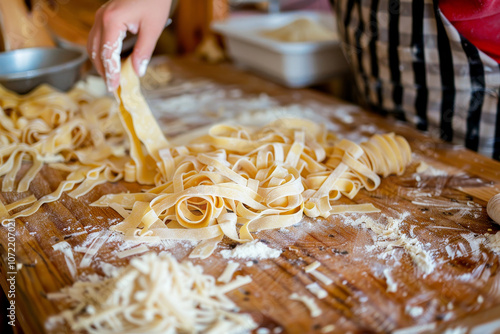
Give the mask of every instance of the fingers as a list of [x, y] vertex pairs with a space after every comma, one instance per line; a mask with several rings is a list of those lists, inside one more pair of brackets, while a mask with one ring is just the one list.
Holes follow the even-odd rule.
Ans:
[[106, 81], [107, 88], [110, 92], [115, 91], [119, 84], [121, 61], [120, 56], [122, 48], [122, 43], [126, 34], [127, 26], [119, 22], [124, 21], [123, 15], [113, 6], [113, 1], [107, 3], [96, 12], [94, 24], [89, 34], [89, 38], [87, 44], [87, 50], [97, 71]]
[[138, 75], [144, 75], [150, 58], [168, 17], [171, 0], [144, 0], [140, 1], [130, 0], [111, 0], [101, 7], [96, 13], [94, 25], [89, 34], [87, 49], [90, 56], [98, 73], [105, 78], [108, 90], [112, 91], [116, 90], [119, 84], [120, 72], [120, 57], [123, 41], [127, 31], [138, 34], [138, 39], [132, 55], [133, 66]]
[[138, 33], [138, 38], [132, 54], [132, 63], [137, 74], [142, 77], [146, 72], [148, 64], [156, 45], [158, 39], [166, 24], [171, 5], [171, 0], [152, 0], [155, 2], [154, 6], [156, 10], [154, 14], [142, 18]]
[[101, 60], [107, 87], [110, 92], [114, 91], [118, 88], [119, 84], [121, 64], [121, 53], [123, 41], [126, 35], [126, 31], [124, 27], [118, 27], [114, 28], [109, 28], [102, 31], [100, 60]]
[[138, 75], [142, 77], [145, 73], [150, 59], [155, 47], [157, 41], [162, 31], [164, 26], [164, 22], [155, 22], [151, 23], [142, 24], [139, 29], [138, 38], [132, 54], [132, 62], [135, 70]]

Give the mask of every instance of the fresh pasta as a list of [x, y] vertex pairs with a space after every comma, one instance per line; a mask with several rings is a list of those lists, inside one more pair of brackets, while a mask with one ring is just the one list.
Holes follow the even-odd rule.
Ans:
[[[31, 183], [44, 164], [69, 172], [66, 180], [52, 193], [37, 199], [32, 195], [6, 206], [7, 211], [0, 215], [1, 220], [11, 219], [28, 216], [36, 212], [41, 205], [58, 200], [63, 192], [74, 190], [68, 194], [76, 198], [87, 193], [100, 183], [122, 179], [125, 164], [129, 159], [125, 153], [128, 148], [128, 144], [124, 129], [120, 120], [116, 103], [111, 98], [95, 98], [82, 89], [74, 89], [68, 93], [62, 93], [44, 84], [25, 96], [17, 95], [0, 87], [0, 177], [3, 176], [2, 185], [2, 192], [27, 192]], [[31, 166], [16, 185], [16, 178], [21, 172], [22, 162], [30, 162]], [[7, 212], [28, 205], [32, 205], [13, 215]]]
[[72, 331], [92, 333], [210, 333], [247, 333], [256, 328], [256, 324], [250, 315], [238, 312], [236, 305], [226, 296], [227, 292], [234, 290], [251, 282], [250, 276], [240, 276], [222, 285], [216, 285], [214, 277], [203, 273], [202, 268], [189, 262], [179, 262], [167, 252], [162, 254], [148, 253], [137, 258], [133, 258], [128, 266], [120, 268], [110, 276], [98, 280], [78, 281], [59, 292], [47, 294], [50, 300], [64, 299], [70, 302], [71, 306], [60, 314], [49, 318], [49, 325], [55, 326], [59, 323], [67, 323]]
[[[328, 218], [331, 214], [343, 212], [379, 212], [371, 203], [335, 205], [342, 196], [353, 199], [362, 187], [374, 191], [380, 184], [380, 174], [386, 176], [393, 173], [401, 174], [411, 158], [411, 150], [405, 139], [394, 134], [375, 135], [367, 142], [359, 145], [347, 140], [340, 140], [326, 131], [325, 126], [303, 119], [281, 119], [260, 128], [254, 128], [223, 124], [213, 126], [206, 135], [196, 139], [186, 146], [169, 147], [165, 139], [163, 149], [158, 145], [148, 150], [155, 163], [156, 169], [146, 176], [148, 180], [154, 180], [155, 187], [144, 194], [127, 194], [107, 195], [92, 204], [96, 206], [120, 207], [124, 221], [111, 227], [130, 239], [140, 238], [145, 236], [166, 239], [202, 240], [191, 256], [204, 258], [212, 253], [223, 236], [238, 242], [245, 242], [253, 240], [252, 232], [285, 227], [298, 223], [304, 216]], [[126, 102], [130, 95], [119, 95], [121, 103], [130, 114], [146, 120], [148, 115], [140, 116], [148, 110], [144, 99], [136, 99], [135, 103]], [[138, 83], [130, 64], [124, 64], [122, 77], [128, 91], [137, 92]], [[158, 134], [154, 136], [147, 132], [140, 136], [133, 121], [125, 124], [129, 132], [138, 134], [138, 138], [130, 138], [137, 143], [152, 143]], [[145, 160], [137, 159], [138, 170], [144, 170]]]
[[[120, 179], [154, 186], [145, 193], [107, 194], [95, 202], [93, 206], [111, 207], [123, 217], [123, 221], [111, 227], [129, 239], [181, 239], [202, 241], [192, 253], [192, 257], [204, 258], [210, 255], [224, 236], [238, 242], [253, 241], [253, 232], [290, 226], [299, 222], [305, 216], [326, 218], [333, 214], [345, 212], [379, 212], [371, 203], [345, 204], [340, 198], [353, 199], [361, 189], [375, 190], [381, 182], [380, 176], [402, 173], [411, 159], [411, 148], [403, 137], [393, 134], [375, 135], [365, 143], [357, 144], [328, 132], [324, 125], [304, 119], [288, 118], [280, 119], [262, 127], [247, 127], [231, 124], [215, 124], [206, 134], [183, 146], [171, 146], [153, 117], [140, 91], [139, 81], [134, 72], [131, 61], [127, 60], [122, 68], [120, 87], [116, 93], [118, 108], [108, 100], [93, 100], [82, 91], [74, 91], [64, 95], [44, 87], [23, 98], [3, 90], [2, 109], [11, 111], [9, 116], [2, 110], [6, 125], [2, 127], [1, 140], [9, 144], [0, 151], [1, 160], [0, 171], [4, 176], [4, 187], [11, 189], [14, 185], [12, 180], [24, 158], [33, 161], [30, 171], [17, 186], [23, 190], [40, 168], [39, 161], [50, 162], [57, 168], [68, 168], [70, 174], [55, 192], [36, 201], [27, 200], [14, 207], [31, 204], [28, 208], [9, 217], [14, 218], [33, 214], [42, 204], [58, 199], [64, 190], [74, 197], [82, 196], [99, 184]], [[18, 123], [29, 124], [30, 130], [20, 127]], [[131, 156], [123, 155], [127, 148]]]

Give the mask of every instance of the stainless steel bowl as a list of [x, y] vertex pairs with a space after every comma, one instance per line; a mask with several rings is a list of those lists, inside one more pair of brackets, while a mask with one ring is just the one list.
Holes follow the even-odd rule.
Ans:
[[66, 91], [70, 89], [79, 78], [81, 66], [87, 58], [86, 52], [82, 50], [58, 48], [28, 48], [5, 52], [0, 53], [0, 84], [9, 89], [21, 94], [27, 93], [41, 84], [46, 83], [61, 90]]

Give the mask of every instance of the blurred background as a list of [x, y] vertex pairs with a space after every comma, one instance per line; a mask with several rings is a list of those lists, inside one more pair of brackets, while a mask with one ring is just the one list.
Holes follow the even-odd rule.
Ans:
[[[248, 0], [173, 0], [171, 16], [173, 24], [167, 28], [158, 43], [157, 53], [180, 54], [193, 52], [206, 35], [210, 33], [210, 26], [213, 21], [222, 20], [234, 15], [256, 15], [266, 13], [288, 12], [300, 10], [329, 11], [330, 7], [328, 0], [272, 0], [268, 1]], [[26, 25], [34, 25], [32, 30], [37, 32], [25, 41], [23, 47], [48, 43], [47, 36], [44, 30], [48, 29], [53, 38], [60, 42], [68, 42], [84, 46], [93, 23], [96, 10], [108, 1], [100, 0], [0, 0], [1, 19], [0, 24], [2, 42], [0, 46], [0, 52], [5, 50], [4, 42], [7, 28], [15, 32], [27, 31]], [[11, 37], [12, 42], [20, 42]], [[19, 44], [13, 47], [19, 48]]]
[[[280, 43], [254, 38], [247, 47], [255, 51], [251, 59], [241, 59], [238, 54], [244, 52], [233, 46], [231, 37], [249, 40], [244, 35], [252, 35], [248, 30], [240, 29], [239, 24], [252, 24], [253, 29], [278, 27], [292, 20], [295, 16], [285, 16], [295, 13], [307, 13], [310, 20], [328, 19], [328, 28], [336, 30], [333, 13], [328, 0], [271, 0], [267, 1], [253, 0], [173, 0], [169, 23], [158, 41], [154, 55], [176, 56], [196, 55], [206, 61], [212, 62], [231, 61], [271, 80], [292, 88], [311, 87], [353, 102], [354, 93], [346, 62], [338, 41], [330, 41], [327, 53], [325, 43], [302, 43], [302, 50], [298, 51], [299, 45], [292, 46]], [[85, 49], [88, 35], [93, 23], [95, 11], [107, 1], [101, 0], [0, 0], [0, 51], [4, 51], [41, 46], [59, 46]], [[135, 36], [128, 35], [124, 43], [123, 57], [127, 56], [133, 48]], [[307, 48], [309, 53], [300, 62], [290, 65], [291, 60], [298, 52], [303, 54]], [[84, 67], [86, 73], [96, 73], [88, 60]], [[231, 22], [231, 25], [219, 24], [216, 30], [215, 25], [222, 22]], [[233, 31], [240, 31], [240, 36], [232, 36]], [[296, 72], [297, 67], [302, 69], [302, 74]], [[249, 18], [258, 18], [258, 21], [249, 21]], [[282, 72], [271, 73], [277, 68]], [[276, 45], [282, 46], [278, 51]]]

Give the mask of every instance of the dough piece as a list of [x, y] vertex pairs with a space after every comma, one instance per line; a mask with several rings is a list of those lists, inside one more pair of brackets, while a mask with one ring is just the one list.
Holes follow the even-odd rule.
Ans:
[[322, 310], [318, 307], [313, 298], [295, 293], [293, 293], [288, 297], [292, 300], [299, 301], [303, 303], [306, 306], [310, 313], [311, 317], [315, 318], [316, 317], [320, 316], [322, 314]]
[[261, 35], [268, 38], [283, 42], [316, 42], [331, 41], [336, 39], [336, 33], [326, 28], [319, 23], [306, 18], [300, 18], [282, 27], [276, 29], [261, 31]]

